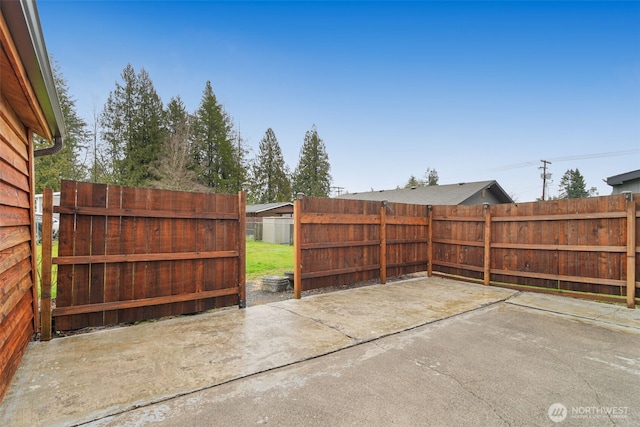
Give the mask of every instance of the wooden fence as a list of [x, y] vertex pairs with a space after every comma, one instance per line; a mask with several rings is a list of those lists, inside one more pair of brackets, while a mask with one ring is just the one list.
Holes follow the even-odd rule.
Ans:
[[303, 198], [294, 202], [295, 242], [294, 291], [296, 299], [305, 290], [372, 279], [385, 283], [387, 277], [425, 270], [430, 275], [434, 273], [508, 287], [557, 293], [593, 299], [626, 302], [629, 307], [635, 306], [640, 266], [638, 214], [639, 195], [619, 195], [604, 197], [500, 205], [454, 206], [428, 206], [352, 200]]
[[487, 206], [434, 206], [432, 210], [433, 236], [430, 261], [432, 271], [520, 289], [544, 291], [594, 299], [624, 302], [630, 307], [635, 306], [640, 258], [636, 255], [640, 250], [636, 245], [640, 242], [637, 207], [640, 202], [640, 195], [628, 195]]
[[[61, 330], [133, 322], [167, 316], [199, 312], [214, 308], [238, 304], [245, 307], [245, 194], [232, 195], [177, 192], [63, 181], [59, 206], [54, 210], [60, 213], [59, 247], [58, 256], [51, 261], [58, 266], [56, 307], [49, 314], [44, 311], [51, 307], [50, 274], [44, 271], [50, 267], [43, 258], [43, 338], [47, 340], [45, 324], [54, 316], [56, 329]], [[45, 210], [50, 211], [51, 196], [49, 190], [45, 194]], [[52, 235], [45, 228], [50, 227], [48, 219], [43, 222], [43, 236]]]
[[300, 298], [302, 291], [378, 278], [384, 284], [387, 276], [397, 276], [427, 269], [428, 220], [427, 215], [427, 206], [341, 199], [303, 198], [294, 202], [294, 254], [294, 296]]

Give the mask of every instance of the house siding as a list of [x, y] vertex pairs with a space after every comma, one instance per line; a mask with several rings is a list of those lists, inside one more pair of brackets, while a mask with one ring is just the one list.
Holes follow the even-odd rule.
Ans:
[[486, 189], [479, 192], [475, 194], [460, 204], [465, 205], [478, 205], [486, 203], [493, 205], [502, 203], [490, 190]]
[[640, 177], [639, 179], [635, 179], [627, 181], [619, 185], [613, 185], [612, 195], [620, 194], [624, 192], [630, 191], [635, 194], [640, 193]]
[[8, 389], [11, 379], [18, 367], [24, 351], [34, 332], [34, 314], [36, 310], [33, 254], [34, 248], [32, 218], [33, 207], [32, 188], [32, 151], [30, 132], [26, 130], [4, 98], [0, 96], [0, 402]]

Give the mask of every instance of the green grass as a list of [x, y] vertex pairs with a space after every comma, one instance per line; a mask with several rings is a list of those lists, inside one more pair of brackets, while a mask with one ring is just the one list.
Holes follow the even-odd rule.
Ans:
[[246, 245], [246, 280], [254, 280], [264, 276], [275, 275], [282, 276], [284, 271], [293, 271], [294, 261], [294, 250], [293, 246], [279, 244], [267, 243], [260, 241], [247, 240]]
[[[41, 283], [41, 270], [42, 258], [41, 254], [42, 250], [42, 245], [38, 244], [36, 248], [37, 277], [37, 284], [38, 294], [40, 297]], [[57, 294], [57, 272], [58, 268], [57, 264], [52, 264], [52, 298], [56, 298]], [[57, 257], [58, 253], [58, 241], [55, 239], [52, 243], [52, 257]]]
[[[284, 271], [293, 271], [294, 257], [294, 253], [293, 246], [278, 244], [267, 243], [259, 241], [247, 240], [246, 245], [246, 280], [253, 280], [258, 279], [264, 276], [275, 275], [282, 276]], [[52, 270], [52, 297], [55, 298], [57, 294], [57, 265], [53, 263]], [[41, 253], [42, 247], [39, 243], [37, 246], [37, 263], [38, 269], [37, 280], [39, 294], [40, 290]], [[53, 257], [58, 256], [58, 241], [53, 241]]]

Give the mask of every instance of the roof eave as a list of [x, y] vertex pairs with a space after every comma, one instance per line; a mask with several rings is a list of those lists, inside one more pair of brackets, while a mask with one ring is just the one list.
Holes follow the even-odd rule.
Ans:
[[21, 0], [19, 1], [4, 1], [0, 2], [5, 19], [12, 35], [22, 63], [46, 121], [54, 142], [61, 145], [65, 134], [64, 118], [60, 104], [50, 63], [43, 35], [35, 1]]

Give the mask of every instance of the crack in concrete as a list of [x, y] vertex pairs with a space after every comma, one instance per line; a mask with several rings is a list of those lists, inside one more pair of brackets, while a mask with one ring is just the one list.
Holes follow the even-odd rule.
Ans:
[[[406, 328], [368, 339], [359, 339], [348, 334], [331, 325], [327, 324], [320, 319], [306, 316], [286, 308], [274, 305], [272, 307], [291, 313], [299, 317], [309, 319], [328, 328], [332, 329], [350, 339], [352, 344], [319, 354], [289, 363], [265, 369], [255, 372], [226, 380], [221, 382], [200, 387], [187, 391], [165, 396], [128, 407], [122, 408], [111, 413], [98, 416], [95, 419], [80, 421], [73, 426], [81, 426], [91, 424], [101, 420], [105, 420], [117, 416], [135, 409], [143, 408], [206, 390], [212, 389], [220, 386], [267, 373], [272, 371], [297, 365], [306, 361], [317, 359], [352, 347], [373, 342], [381, 348], [376, 341], [391, 336], [398, 335], [403, 332], [412, 331], [424, 326], [436, 323], [481, 310], [490, 308], [496, 305], [507, 301], [511, 297], [507, 297], [496, 300], [487, 302], [470, 309], [444, 317], [424, 322], [418, 325]], [[502, 418], [488, 402], [485, 402], [496, 414], [501, 419], [510, 426], [512, 425]], [[473, 395], [477, 398], [472, 392], [469, 393]]]
[[[589, 381], [584, 378], [582, 374], [576, 371], [571, 363], [567, 363], [567, 362], [548, 350], [546, 347], [541, 347], [546, 353], [566, 367], [573, 375], [584, 383], [594, 396], [599, 407], [603, 407], [600, 396], [596, 390], [592, 386]], [[611, 418], [611, 414], [607, 413], [607, 416], [612, 425], [617, 425], [615, 421]]]
[[512, 426], [512, 423], [508, 420], [504, 418], [492, 404], [492, 403], [484, 399], [473, 390], [469, 388], [461, 381], [453, 375], [444, 371], [436, 369], [435, 367], [421, 363], [419, 360], [411, 359], [406, 359], [422, 367], [426, 367], [428, 369], [446, 377], [454, 381], [461, 388], [476, 399], [489, 407], [496, 416], [508, 426]]
[[295, 315], [299, 317], [311, 320], [319, 324], [335, 331], [343, 335], [351, 340], [356, 343], [361, 342], [355, 337], [351, 336], [345, 332], [336, 327], [325, 322], [321, 319], [303, 315], [299, 313], [284, 307], [274, 306], [272, 307], [277, 308]]

